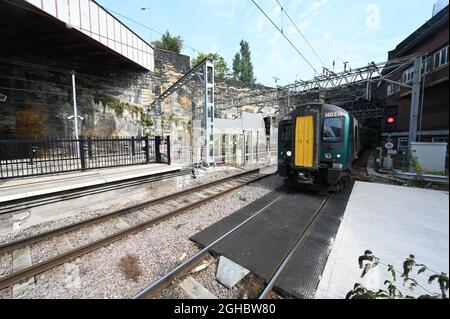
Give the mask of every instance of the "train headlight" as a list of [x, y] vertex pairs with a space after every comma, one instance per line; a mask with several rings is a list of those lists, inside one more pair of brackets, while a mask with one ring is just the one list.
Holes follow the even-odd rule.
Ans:
[[324, 155], [327, 160], [331, 160], [332, 158], [332, 154], [330, 153], [325, 153], [325, 155]]
[[337, 154], [336, 156], [339, 160], [342, 156], [341, 154]]
[[286, 154], [287, 157], [291, 157], [292, 156], [292, 152], [291, 151], [287, 151]]

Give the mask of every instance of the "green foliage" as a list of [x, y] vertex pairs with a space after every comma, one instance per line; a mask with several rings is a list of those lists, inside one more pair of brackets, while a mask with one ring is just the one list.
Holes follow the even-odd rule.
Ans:
[[225, 60], [220, 54], [216, 53], [212, 53], [206, 54], [200, 53], [197, 57], [192, 60], [192, 65], [194, 66], [201, 62], [206, 58], [207, 58], [211, 59], [214, 63], [215, 67], [215, 76], [219, 78], [229, 78], [231, 77], [229, 68]]
[[250, 83], [256, 83], [256, 78], [254, 77], [253, 66], [251, 60], [251, 53], [248, 41], [241, 40], [240, 45], [240, 52], [235, 55], [233, 62], [233, 75], [235, 79], [243, 82]]
[[410, 156], [410, 162], [413, 168], [419, 173], [423, 173], [424, 169], [419, 162], [417, 157], [415, 156], [410, 152], [409, 154]]
[[[405, 295], [397, 288], [397, 274], [401, 274], [404, 286], [409, 284], [409, 290], [413, 291], [418, 287], [427, 292], [427, 294], [421, 296], [417, 299], [447, 299], [447, 293], [449, 289], [449, 279], [446, 273], [437, 273], [428, 268], [426, 265], [416, 263], [414, 255], [410, 255], [403, 264], [403, 272], [397, 271], [393, 265], [382, 263], [379, 258], [373, 256], [372, 252], [368, 250], [358, 259], [360, 268], [364, 268], [363, 277], [367, 274], [369, 270], [374, 268], [381, 264], [387, 267], [388, 272], [392, 278], [392, 280], [386, 280], [384, 283], [388, 290], [371, 291], [359, 283], [356, 283], [351, 291], [346, 295], [346, 299], [415, 299], [413, 296]], [[432, 273], [429, 277], [428, 282], [430, 285], [437, 281], [438, 284], [441, 291], [441, 295], [431, 293], [424, 287], [419, 284], [416, 279], [412, 278], [411, 275], [415, 267], [420, 267], [416, 275], [420, 275], [428, 272]]]
[[117, 98], [109, 95], [105, 95], [97, 92], [94, 96], [94, 103], [98, 104], [102, 103], [105, 112], [106, 108], [112, 109], [115, 113], [117, 117], [122, 118], [125, 110], [133, 115], [142, 119], [144, 116], [144, 111], [139, 107], [126, 102], [124, 102]]
[[153, 42], [153, 46], [158, 49], [161, 49], [178, 53], [180, 53], [183, 47], [184, 41], [180, 36], [172, 36], [169, 31], [165, 32], [160, 40]]
[[346, 295], [346, 299], [387, 299], [389, 298], [389, 294], [385, 291], [380, 289], [378, 292], [375, 292], [367, 289], [357, 282], [354, 286], [353, 290], [352, 290]]
[[143, 135], [146, 136], [150, 136], [154, 135], [153, 133], [154, 127], [154, 123], [151, 119], [146, 116], [145, 115], [139, 123], [143, 128]]
[[233, 76], [235, 80], [239, 80], [240, 79], [241, 69], [241, 58], [239, 53], [236, 53], [236, 54], [233, 60]]
[[411, 151], [407, 151], [405, 155], [411, 167], [412, 167], [416, 170], [417, 174], [416, 180], [412, 182], [407, 183], [413, 187], [419, 187], [423, 188], [426, 186], [426, 182], [423, 175], [424, 175], [424, 169], [419, 162], [417, 157]]
[[396, 273], [394, 269], [394, 266], [392, 265], [388, 265], [388, 272], [390, 272], [392, 276], [394, 281], [396, 281]]
[[428, 175], [439, 176], [448, 176], [448, 173], [442, 172], [438, 172], [426, 170], [425, 172], [424, 170], [424, 174]]
[[447, 298], [447, 296], [446, 294], [449, 288], [449, 279], [446, 273], [442, 273], [440, 274], [435, 274], [429, 277], [428, 283], [431, 284], [435, 281], [437, 280], [438, 283], [441, 291], [442, 297], [443, 298]]

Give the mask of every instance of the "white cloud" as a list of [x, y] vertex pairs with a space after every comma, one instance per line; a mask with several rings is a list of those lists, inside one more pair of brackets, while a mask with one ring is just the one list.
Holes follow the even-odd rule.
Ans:
[[366, 25], [367, 29], [372, 30], [372, 29], [379, 30], [381, 26], [381, 20], [380, 9], [379, 5], [375, 4], [368, 4], [366, 7], [366, 11], [367, 15], [366, 20]]
[[312, 12], [310, 13], [317, 11], [328, 4], [328, 0], [314, 0], [310, 2], [309, 6], [308, 11]]

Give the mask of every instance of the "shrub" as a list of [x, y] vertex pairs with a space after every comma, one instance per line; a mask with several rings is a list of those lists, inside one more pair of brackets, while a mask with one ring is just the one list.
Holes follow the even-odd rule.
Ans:
[[[449, 287], [449, 281], [447, 273], [439, 273], [429, 269], [426, 265], [417, 263], [414, 255], [410, 255], [404, 262], [402, 272], [396, 270], [393, 265], [382, 263], [370, 250], [366, 250], [364, 255], [360, 256], [358, 262], [360, 267], [363, 271], [360, 278], [363, 278], [373, 268], [383, 265], [387, 267], [387, 272], [391, 275], [391, 280], [385, 280], [384, 285], [386, 286], [385, 290], [381, 289], [376, 292], [368, 289], [359, 283], [356, 283], [351, 291], [346, 295], [346, 299], [416, 299], [415, 297], [403, 294], [397, 287], [397, 283], [398, 275], [402, 278], [404, 286], [408, 285], [410, 290], [413, 291], [418, 287], [427, 293], [421, 296], [417, 299], [448, 299], [447, 294]], [[428, 284], [430, 285], [436, 282], [439, 286], [441, 294], [432, 294], [427, 288], [422, 286], [412, 276], [414, 272], [418, 267], [417, 275], [429, 273]]]
[[121, 258], [119, 262], [119, 267], [122, 272], [128, 280], [132, 280], [136, 282], [142, 273], [141, 268], [140, 270], [139, 260], [138, 256], [134, 254], [127, 254], [127, 255]]

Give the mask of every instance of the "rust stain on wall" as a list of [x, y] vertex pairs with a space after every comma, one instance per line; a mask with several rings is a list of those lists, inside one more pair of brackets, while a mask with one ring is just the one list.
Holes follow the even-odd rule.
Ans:
[[38, 138], [42, 135], [43, 127], [43, 117], [41, 107], [37, 105], [30, 104], [25, 106], [22, 110], [18, 111], [16, 117], [16, 134], [18, 138]]

